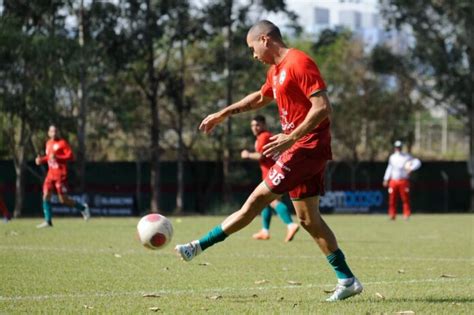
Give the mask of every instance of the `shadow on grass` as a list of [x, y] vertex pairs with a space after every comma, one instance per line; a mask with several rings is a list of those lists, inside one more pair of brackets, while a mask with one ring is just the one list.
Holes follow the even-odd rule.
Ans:
[[347, 300], [356, 303], [368, 303], [366, 302], [375, 303], [384, 303], [382, 304], [391, 303], [407, 303], [414, 302], [435, 303], [441, 303], [439, 304], [448, 303], [450, 304], [455, 303], [474, 303], [474, 298], [466, 297], [439, 298], [433, 297], [396, 298], [377, 299], [370, 297], [368, 300], [364, 299], [359, 299]]
[[[399, 241], [397, 240], [367, 240], [362, 239], [360, 240], [349, 239], [341, 238], [337, 238], [338, 242], [343, 243], [350, 243], [369, 244], [384, 244], [395, 243], [399, 243]], [[314, 240], [310, 238], [306, 238], [306, 234], [304, 238], [296, 240], [296, 242], [301, 242], [314, 243]]]

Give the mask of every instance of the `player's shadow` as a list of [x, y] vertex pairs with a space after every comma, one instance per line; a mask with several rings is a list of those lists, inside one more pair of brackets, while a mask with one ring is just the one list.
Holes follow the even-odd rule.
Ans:
[[[377, 302], [386, 304], [387, 303], [397, 303], [395, 304], [401, 303], [414, 302], [437, 303], [447, 303], [451, 304], [456, 303], [474, 303], [474, 298], [466, 297], [451, 297], [453, 298], [448, 297], [444, 298], [428, 297], [421, 297], [413, 298], [409, 297], [405, 298], [393, 298], [377, 299], [371, 297], [370, 300], [371, 303]], [[367, 300], [359, 300], [355, 299], [351, 302], [358, 303], [367, 303]]]

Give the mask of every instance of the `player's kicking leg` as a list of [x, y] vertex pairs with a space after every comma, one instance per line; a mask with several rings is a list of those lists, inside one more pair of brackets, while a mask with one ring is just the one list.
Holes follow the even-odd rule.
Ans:
[[358, 294], [362, 292], [363, 288], [360, 282], [353, 274], [346, 262], [344, 254], [338, 246], [336, 239], [333, 233], [321, 216], [319, 210], [319, 196], [306, 198], [301, 200], [293, 200], [296, 212], [304, 229], [311, 235], [322, 251], [326, 256], [329, 263], [334, 270], [338, 279], [338, 283], [334, 292], [326, 301], [337, 301], [345, 299]]
[[74, 208], [80, 211], [81, 214], [86, 222], [90, 217], [90, 212], [89, 207], [87, 203], [81, 203], [74, 200], [70, 198], [67, 194], [68, 189], [65, 181], [58, 181], [55, 186], [58, 194], [58, 198], [61, 204], [63, 204], [69, 207]]
[[285, 238], [285, 242], [288, 242], [293, 241], [292, 240], [299, 229], [299, 225], [293, 222], [292, 217], [291, 219], [291, 214], [287, 206], [279, 199], [272, 201], [271, 205], [275, 210], [280, 218], [284, 223], [287, 227], [287, 233]]
[[185, 261], [190, 261], [197, 255], [216, 243], [223, 241], [228, 236], [240, 230], [249, 224], [262, 210], [267, 205], [280, 195], [273, 194], [263, 182], [255, 188], [244, 204], [241, 209], [228, 216], [221, 224], [215, 227], [202, 238], [186, 244], [176, 245], [175, 250], [180, 257]]
[[261, 214], [262, 218], [262, 228], [258, 233], [253, 234], [252, 238], [259, 240], [266, 240], [270, 239], [270, 233], [269, 231], [272, 213], [272, 207], [283, 222], [287, 227], [287, 233], [285, 238], [285, 242], [289, 242], [292, 240], [299, 229], [299, 225], [293, 222], [290, 211], [286, 205], [280, 200], [276, 199], [269, 206], [265, 207]]
[[252, 235], [252, 238], [258, 240], [266, 240], [270, 239], [270, 232], [269, 232], [271, 220], [273, 213], [272, 214], [273, 210], [270, 206], [266, 206], [262, 211], [261, 213], [262, 221], [262, 229], [256, 233]]
[[81, 214], [86, 221], [90, 219], [90, 212], [89, 207], [87, 203], [81, 203], [74, 200], [70, 198], [69, 197], [68, 195], [58, 194], [58, 197], [61, 203], [69, 207], [71, 207], [75, 208], [80, 211]]

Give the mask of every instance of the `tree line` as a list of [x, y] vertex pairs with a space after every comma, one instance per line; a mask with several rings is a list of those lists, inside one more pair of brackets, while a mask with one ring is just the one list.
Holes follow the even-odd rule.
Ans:
[[[222, 162], [224, 178], [232, 178], [230, 164], [240, 150], [253, 142], [248, 129], [251, 113], [230, 119], [210, 137], [205, 137], [196, 131], [203, 117], [257, 89], [263, 84], [265, 67], [254, 61], [245, 43], [247, 29], [263, 16], [276, 12], [285, 19], [283, 26], [288, 42], [314, 56], [329, 86], [329, 92], [334, 108], [333, 130], [335, 158], [353, 161], [384, 159], [394, 138], [402, 138], [413, 143], [413, 124], [406, 124], [427, 98], [450, 99], [450, 109], [461, 117], [468, 117], [472, 128], [472, 104], [467, 87], [472, 81], [472, 72], [466, 72], [472, 65], [472, 48], [468, 40], [469, 20], [463, 13], [467, 8], [473, 11], [469, 2], [449, 5], [443, 2], [420, 1], [425, 7], [394, 0], [386, 2], [384, 12], [395, 27], [407, 23], [411, 25], [417, 41], [411, 55], [395, 56], [388, 47], [379, 46], [367, 53], [362, 41], [347, 30], [326, 30], [317, 38], [303, 36], [294, 12], [288, 10], [284, 0], [235, 1], [231, 0], [214, 0], [203, 3], [185, 0], [120, 0], [116, 1], [52, 0], [44, 1], [4, 0], [0, 15], [0, 158], [13, 159], [17, 176], [15, 213], [21, 214], [25, 172], [30, 171], [26, 162], [43, 150], [47, 126], [54, 122], [75, 148], [79, 190], [84, 191], [85, 161], [129, 160], [150, 161], [151, 211], [159, 211], [160, 160], [174, 160], [178, 162], [177, 181], [178, 185], [177, 212], [182, 211], [183, 179], [183, 162], [195, 160], [214, 160]], [[446, 9], [448, 16], [443, 22], [454, 31], [447, 35], [441, 30], [431, 36], [439, 42], [423, 40], [425, 20], [432, 17], [423, 12], [424, 7], [436, 13]], [[275, 105], [263, 110], [276, 132], [278, 121]], [[223, 185], [223, 199], [230, 198], [230, 185]]]

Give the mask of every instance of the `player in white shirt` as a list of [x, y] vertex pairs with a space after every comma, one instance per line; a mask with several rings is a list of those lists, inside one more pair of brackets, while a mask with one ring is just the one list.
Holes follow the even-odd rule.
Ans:
[[409, 191], [410, 187], [409, 180], [409, 176], [411, 172], [417, 170], [421, 165], [421, 161], [407, 153], [402, 152], [402, 147], [403, 145], [401, 141], [397, 140], [394, 144], [394, 152], [389, 159], [387, 168], [385, 172], [383, 184], [384, 187], [388, 187], [389, 199], [389, 207], [388, 212], [390, 219], [395, 220], [396, 216], [396, 211], [397, 197], [399, 194], [403, 205], [403, 215], [404, 219], [408, 219], [411, 214], [411, 210], [409, 196]]

